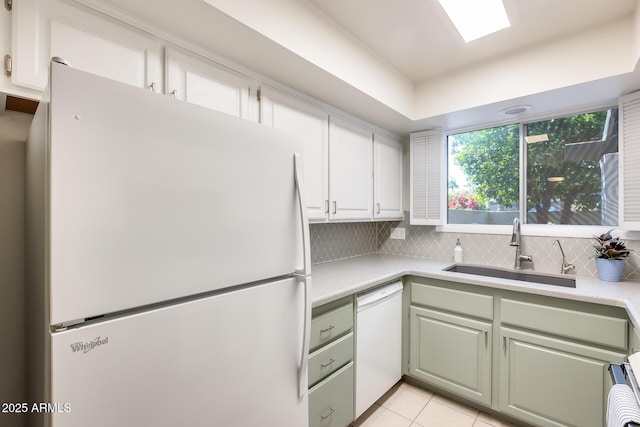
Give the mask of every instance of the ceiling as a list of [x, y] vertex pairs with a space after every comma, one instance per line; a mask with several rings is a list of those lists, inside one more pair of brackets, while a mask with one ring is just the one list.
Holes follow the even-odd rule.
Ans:
[[419, 82], [458, 69], [510, 54], [559, 38], [600, 26], [604, 23], [633, 13], [637, 0], [503, 0], [511, 23], [511, 27], [477, 40], [466, 45], [436, 0], [310, 0], [316, 7], [358, 39], [377, 55], [395, 68], [413, 82]]

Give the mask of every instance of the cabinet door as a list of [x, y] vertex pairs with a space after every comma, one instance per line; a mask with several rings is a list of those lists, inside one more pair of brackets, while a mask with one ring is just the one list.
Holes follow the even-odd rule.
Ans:
[[403, 148], [401, 143], [376, 134], [374, 138], [374, 219], [403, 219]]
[[491, 323], [480, 321], [432, 310], [411, 306], [410, 311], [410, 349], [409, 374], [415, 377], [464, 397], [487, 405], [491, 405]]
[[310, 221], [326, 221], [328, 217], [329, 199], [328, 195], [329, 189], [329, 160], [328, 113], [303, 102], [296, 100], [263, 87], [261, 91], [261, 124], [297, 133], [304, 142], [303, 149], [304, 179], [305, 197]]
[[[41, 93], [32, 89], [28, 89], [23, 86], [18, 86], [13, 83], [11, 77], [6, 75], [3, 66], [3, 71], [0, 77], [0, 93], [31, 99], [36, 99], [40, 97]], [[0, 14], [0, 52], [2, 52], [1, 58], [6, 54], [10, 54], [13, 55], [12, 48], [12, 17], [13, 13], [7, 13], [3, 10]], [[4, 106], [4, 102], [0, 100], [0, 104]], [[14, 3], [13, 7], [15, 10], [16, 6]]]
[[183, 53], [167, 47], [165, 55], [166, 65], [166, 93], [178, 99], [182, 100], [241, 118], [256, 120], [254, 106], [250, 104], [250, 90], [251, 82], [249, 78], [240, 74], [217, 65], [212, 62]]
[[501, 411], [536, 425], [547, 426], [567, 425], [585, 427], [593, 426], [598, 427], [605, 425], [606, 397], [611, 384], [607, 368], [609, 362], [623, 362], [625, 355], [571, 342], [507, 328], [501, 328], [499, 407]]
[[53, 57], [60, 57], [66, 60], [72, 67], [135, 86], [160, 91], [162, 71], [161, 60], [161, 47], [158, 42], [102, 16], [94, 15], [85, 9], [77, 8], [58, 0], [22, 0], [14, 2], [13, 19], [13, 67], [12, 82], [17, 85], [39, 90], [43, 90], [47, 82], [49, 59]]
[[330, 169], [330, 220], [371, 220], [373, 216], [373, 144], [371, 131], [332, 116], [330, 120], [329, 137]]

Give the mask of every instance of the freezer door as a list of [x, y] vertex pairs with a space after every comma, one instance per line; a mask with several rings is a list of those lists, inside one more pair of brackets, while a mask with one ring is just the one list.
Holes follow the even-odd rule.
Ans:
[[60, 410], [52, 415], [52, 427], [174, 426], [275, 427], [303, 427], [308, 425], [308, 405], [306, 396], [298, 397], [298, 373], [302, 340], [304, 286], [294, 278], [184, 303], [102, 323], [52, 334], [52, 383], [51, 404]]
[[299, 147], [296, 139], [287, 133], [79, 71], [52, 63], [49, 221], [50, 233], [50, 324], [56, 324], [254, 281], [291, 274], [298, 268], [297, 256], [301, 230], [294, 176], [294, 154]]

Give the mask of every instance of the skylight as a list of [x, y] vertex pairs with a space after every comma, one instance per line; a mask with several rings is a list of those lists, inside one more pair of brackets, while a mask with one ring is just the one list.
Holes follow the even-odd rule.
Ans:
[[511, 25], [505, 9], [502, 0], [439, 0], [441, 5], [466, 43], [506, 28]]

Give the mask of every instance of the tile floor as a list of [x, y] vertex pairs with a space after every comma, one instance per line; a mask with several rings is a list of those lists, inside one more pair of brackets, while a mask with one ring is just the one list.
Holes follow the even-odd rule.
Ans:
[[360, 417], [350, 425], [354, 427], [508, 427], [512, 427], [515, 425], [497, 420], [486, 414], [472, 408], [433, 393], [400, 381]]

